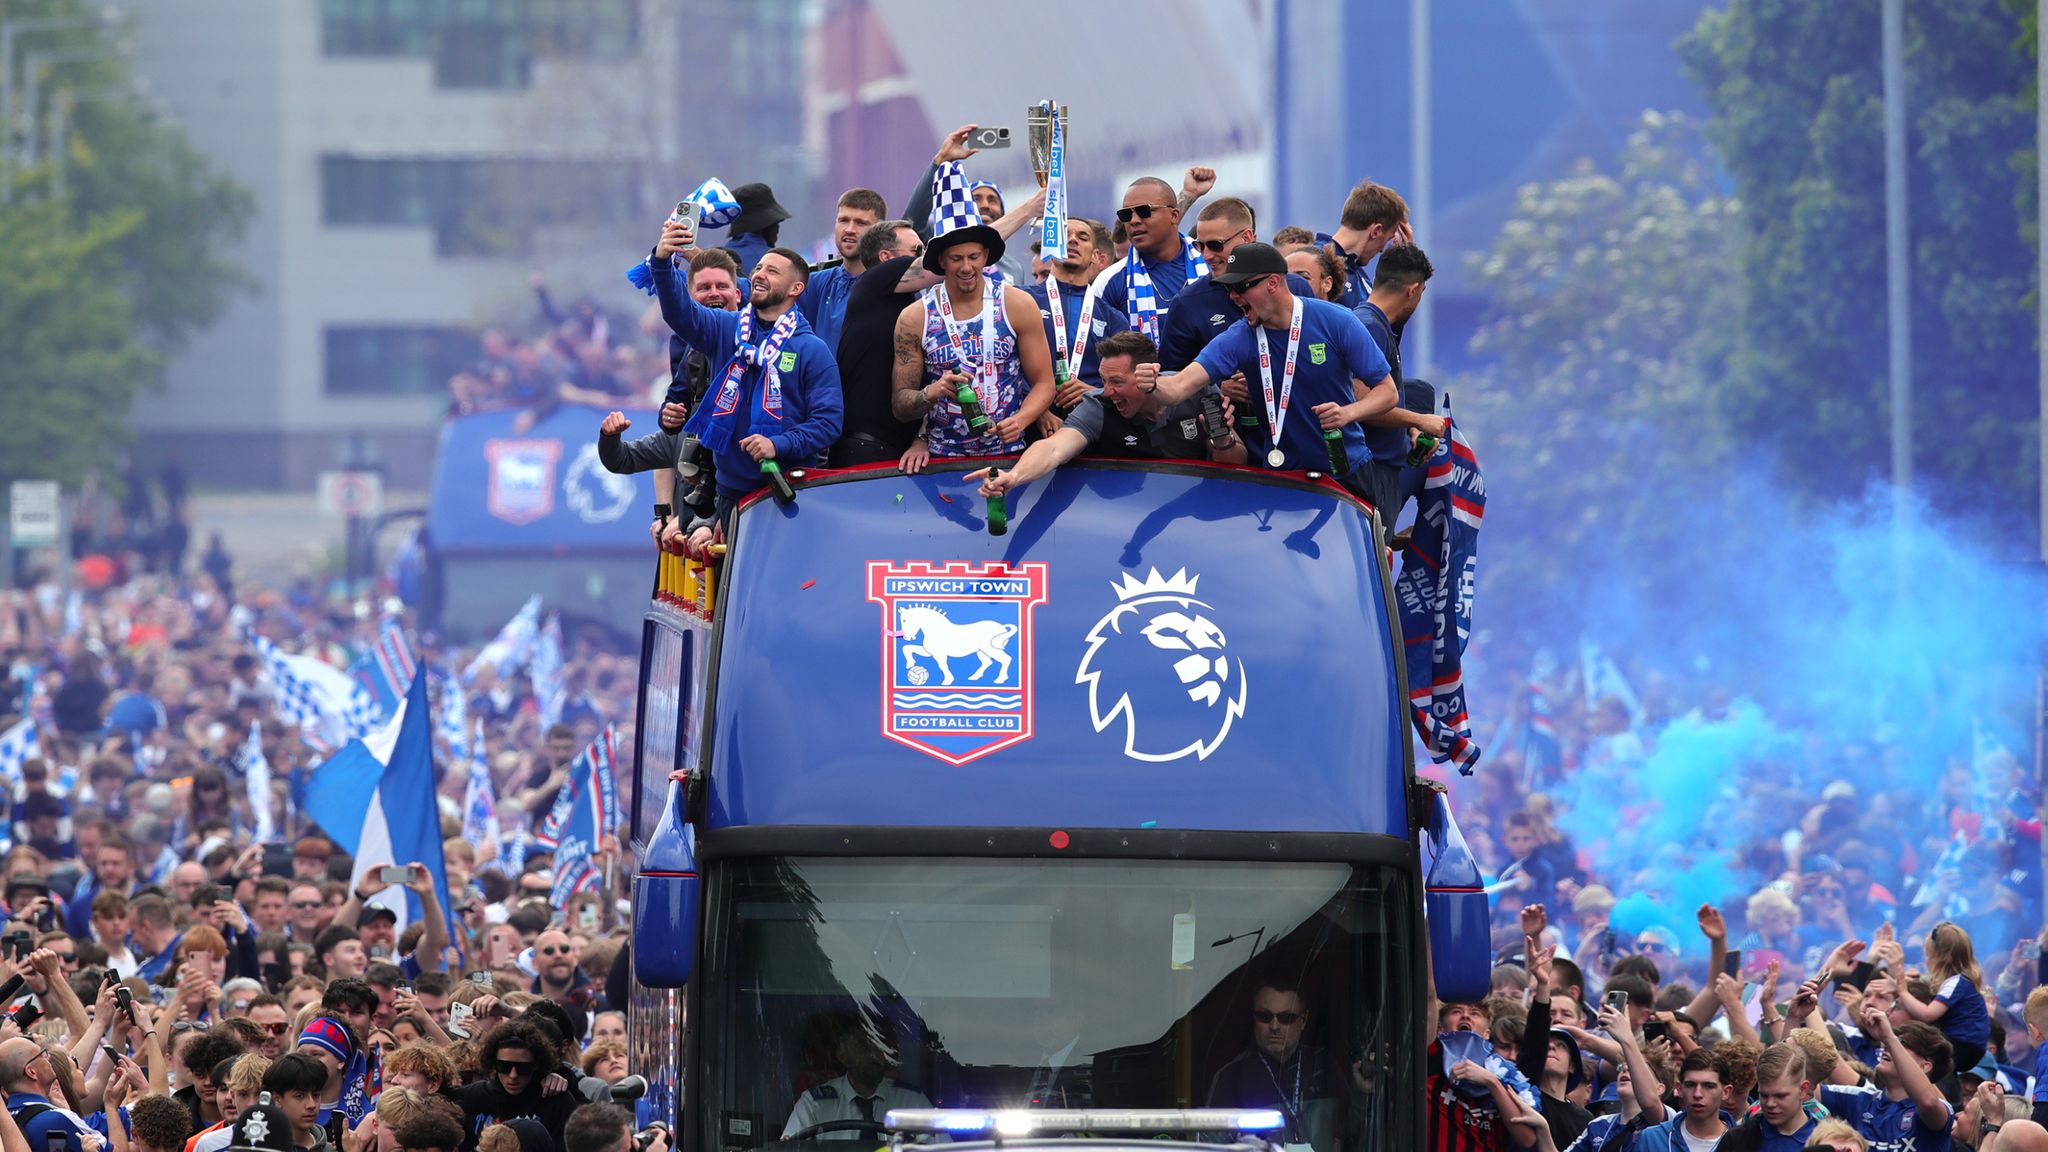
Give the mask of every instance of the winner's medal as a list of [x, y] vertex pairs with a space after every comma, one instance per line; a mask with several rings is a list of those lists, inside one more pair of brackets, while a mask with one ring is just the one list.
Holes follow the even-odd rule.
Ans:
[[1272, 378], [1270, 352], [1265, 326], [1253, 324], [1258, 347], [1264, 400], [1274, 445], [1265, 458], [1271, 468], [1281, 469], [1285, 459], [1280, 443], [1294, 380], [1304, 312], [1302, 301], [1298, 297], [1293, 299], [1293, 304], [1282, 379], [1277, 392]]

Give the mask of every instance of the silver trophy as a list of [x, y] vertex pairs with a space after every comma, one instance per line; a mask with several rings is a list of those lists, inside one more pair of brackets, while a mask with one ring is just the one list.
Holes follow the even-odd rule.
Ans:
[[1032, 106], [1027, 113], [1027, 136], [1031, 165], [1041, 189], [1046, 187], [1049, 178], [1054, 121], [1057, 117], [1063, 135], [1070, 126], [1067, 109], [1051, 100], [1043, 100]]

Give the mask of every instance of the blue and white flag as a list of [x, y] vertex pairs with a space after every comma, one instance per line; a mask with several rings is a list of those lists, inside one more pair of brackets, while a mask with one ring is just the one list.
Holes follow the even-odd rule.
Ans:
[[1042, 259], [1061, 262], [1067, 255], [1067, 234], [1068, 206], [1064, 175], [1064, 118], [1057, 103], [1047, 102], [1050, 112], [1051, 126], [1045, 203], [1040, 242]]
[[461, 683], [452, 672], [444, 668], [434, 667], [429, 671], [438, 690], [436, 720], [438, 733], [447, 745], [452, 761], [467, 761], [470, 757], [466, 708], [466, 693]]
[[1541, 686], [1532, 681], [1529, 686], [1527, 713], [1522, 743], [1522, 751], [1526, 791], [1542, 791], [1548, 783], [1558, 780], [1563, 775], [1563, 757], [1546, 692]]
[[40, 755], [37, 721], [32, 717], [21, 720], [0, 735], [0, 775], [11, 784], [18, 784], [21, 779], [23, 764], [30, 758]]
[[569, 767], [568, 778], [534, 840], [537, 844], [554, 852], [557, 870], [565, 859], [593, 856], [620, 824], [620, 807], [615, 776], [613, 748], [614, 730], [609, 724]]
[[[727, 226], [740, 216], [741, 207], [729, 189], [716, 177], [707, 180], [682, 199], [684, 203], [693, 204], [697, 207], [699, 228], [718, 228]], [[627, 279], [636, 287], [650, 295], [654, 294], [653, 278], [646, 259], [627, 269]], [[670, 257], [673, 269], [681, 271], [687, 262], [679, 253]], [[677, 215], [672, 213], [670, 219], [678, 219]]]
[[287, 720], [299, 727], [303, 742], [324, 755], [370, 732], [376, 725], [376, 707], [367, 688], [347, 673], [313, 657], [286, 653], [262, 635], [252, 635], [250, 640], [277, 690], [277, 709]]
[[554, 863], [551, 903], [557, 909], [565, 908], [570, 898], [579, 893], [595, 890], [603, 878], [588, 856], [565, 858], [558, 856]]
[[533, 647], [529, 664], [529, 675], [538, 710], [540, 724], [543, 731], [561, 721], [566, 694], [563, 675], [562, 637], [558, 614], [550, 612]]
[[379, 721], [386, 720], [396, 709], [415, 673], [415, 662], [408, 643], [397, 621], [387, 619], [381, 626], [378, 636], [370, 649], [352, 667], [351, 672], [366, 686], [376, 706]]
[[1626, 707], [1632, 722], [1640, 723], [1642, 716], [1642, 706], [1639, 698], [1611, 657], [1590, 640], [1581, 638], [1581, 663], [1586, 703], [1590, 709], [1605, 697], [1615, 697]]
[[498, 851], [499, 829], [493, 782], [488, 765], [483, 726], [479, 720], [471, 746], [472, 752], [464, 802], [463, 838], [475, 848], [479, 858]]
[[[445, 914], [448, 897], [439, 810], [435, 793], [431, 733], [432, 724], [424, 674], [417, 673], [393, 719], [363, 739], [353, 740], [321, 764], [304, 787], [304, 812], [355, 859], [350, 884], [358, 887], [370, 868], [419, 862], [430, 871]], [[420, 914], [410, 890], [394, 886], [372, 898], [371, 903], [392, 909], [400, 931]]]
[[535, 593], [519, 612], [504, 625], [498, 635], [481, 650], [464, 671], [461, 679], [465, 685], [473, 683], [480, 672], [487, 665], [495, 669], [495, 674], [500, 680], [527, 665], [539, 631], [542, 597]]
[[245, 785], [254, 823], [254, 837], [257, 843], [269, 843], [276, 839], [276, 830], [271, 770], [261, 744], [260, 721], [252, 721], [247, 739], [239, 755], [240, 766], [245, 775]]
[[515, 879], [523, 873], [530, 839], [527, 829], [523, 822], [512, 836], [500, 838], [498, 853], [494, 860], [485, 862], [481, 867], [494, 868], [502, 874]]
[[1409, 545], [1403, 553], [1396, 593], [1401, 612], [1412, 720], [1436, 763], [1455, 762], [1461, 774], [1469, 775], [1481, 752], [1473, 740], [1462, 680], [1461, 660], [1470, 633], [1477, 558], [1477, 538], [1484, 512], [1485, 488], [1475, 455], [1455, 423], [1427, 462], [1427, 475]]

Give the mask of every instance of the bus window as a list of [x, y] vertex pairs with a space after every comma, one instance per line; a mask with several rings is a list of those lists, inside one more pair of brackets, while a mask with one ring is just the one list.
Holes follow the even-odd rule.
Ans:
[[1412, 1135], [1391, 1103], [1416, 1098], [1406, 1061], [1384, 1059], [1422, 990], [1411, 957], [1394, 943], [1412, 937], [1407, 891], [1395, 870], [1341, 863], [757, 857], [719, 860], [710, 867], [705, 965], [722, 975], [700, 1006], [703, 1095], [696, 1121], [706, 1148], [746, 1149], [792, 1139], [808, 1142], [871, 1138], [888, 1108], [1100, 1108], [1279, 1107], [1288, 1118], [1287, 1141], [1329, 1152], [1384, 1146]]

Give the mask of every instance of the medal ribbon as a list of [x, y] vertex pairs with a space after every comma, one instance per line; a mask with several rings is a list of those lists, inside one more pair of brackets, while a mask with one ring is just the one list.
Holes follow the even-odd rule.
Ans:
[[1083, 292], [1084, 302], [1078, 321], [1071, 356], [1068, 351], [1068, 340], [1063, 311], [1062, 294], [1058, 280], [1048, 275], [1047, 285], [1048, 308], [1052, 316], [1057, 359], [1056, 364], [1065, 368], [1067, 379], [1079, 378], [1091, 332], [1092, 315], [1098, 297], [1091, 286]]
[[931, 290], [933, 305], [940, 318], [957, 367], [968, 375], [984, 411], [993, 422], [996, 418], [994, 403], [996, 396], [995, 334], [996, 282], [985, 278], [983, 284], [983, 304], [981, 312], [981, 358], [978, 364], [968, 360], [958, 334], [959, 324], [955, 323], [947, 285], [941, 284]]
[[1253, 324], [1258, 349], [1265, 407], [1271, 429], [1274, 452], [1281, 452], [1281, 433], [1291, 396], [1301, 335], [1304, 309], [1300, 297], [1294, 297], [1282, 378], [1277, 397], [1271, 371], [1271, 359], [1266, 330], [1263, 325]]

